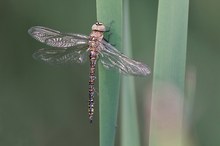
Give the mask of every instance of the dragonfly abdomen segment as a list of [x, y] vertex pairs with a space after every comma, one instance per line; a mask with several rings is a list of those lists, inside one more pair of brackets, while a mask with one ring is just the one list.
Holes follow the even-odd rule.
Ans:
[[96, 78], [95, 75], [95, 68], [97, 57], [97, 52], [92, 50], [90, 52], [90, 69], [89, 84], [89, 93], [88, 108], [88, 114], [90, 122], [92, 122], [93, 118], [94, 110], [94, 96], [95, 92], [94, 83]]

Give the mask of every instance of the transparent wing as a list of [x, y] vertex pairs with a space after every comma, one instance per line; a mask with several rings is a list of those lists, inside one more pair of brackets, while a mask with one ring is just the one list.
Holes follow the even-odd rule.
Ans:
[[71, 47], [79, 45], [88, 44], [88, 41], [89, 37], [85, 35], [80, 34], [66, 33], [62, 33], [58, 31], [48, 28], [40, 26], [34, 26], [29, 29], [28, 32], [32, 37], [41, 42], [53, 47], [63, 47], [61, 48]]
[[33, 58], [40, 61], [50, 64], [54, 65], [65, 64], [72, 64], [76, 62], [78, 63], [82, 63], [86, 61], [87, 57], [87, 52], [86, 48], [82, 49], [83, 48], [80, 48], [85, 46], [78, 45], [77, 47], [71, 48], [43, 48], [38, 50], [38, 51], [33, 54]]
[[144, 76], [150, 74], [150, 70], [148, 66], [142, 63], [131, 59], [121, 53], [115, 48], [110, 44], [103, 40], [100, 44], [99, 51], [101, 55], [100, 56], [100, 60], [104, 67], [108, 69], [113, 68], [114, 68], [125, 74], [137, 75]]

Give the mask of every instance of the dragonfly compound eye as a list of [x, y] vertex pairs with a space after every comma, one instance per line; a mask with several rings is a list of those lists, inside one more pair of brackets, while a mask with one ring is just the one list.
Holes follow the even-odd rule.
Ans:
[[104, 27], [103, 23], [99, 22], [95, 22], [97, 23], [93, 24], [92, 29], [94, 31], [98, 31], [102, 32], [106, 31], [105, 26]]

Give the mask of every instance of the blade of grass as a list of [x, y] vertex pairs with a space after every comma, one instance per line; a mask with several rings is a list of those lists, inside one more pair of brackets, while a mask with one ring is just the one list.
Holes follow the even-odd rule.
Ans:
[[192, 146], [196, 145], [194, 139], [190, 133], [191, 133], [192, 121], [192, 116], [195, 97], [196, 81], [196, 70], [195, 66], [187, 66], [186, 72], [185, 91], [184, 109], [184, 113], [183, 128], [183, 145], [186, 146]]
[[[140, 146], [140, 140], [138, 127], [137, 112], [135, 95], [134, 78], [131, 76], [123, 76], [122, 79], [122, 87], [121, 106], [121, 146]], [[123, 53], [130, 57], [132, 57], [132, 50], [130, 29], [129, 0], [124, 0], [123, 7], [124, 5], [123, 11], [124, 9], [123, 21], [123, 25], [124, 29], [123, 34]]]
[[[117, 119], [118, 105], [119, 98], [120, 78], [119, 73], [112, 70], [105, 70], [101, 64], [99, 62], [99, 98], [99, 107], [100, 111], [99, 115], [100, 119], [100, 146], [113, 146], [115, 142], [116, 123]], [[98, 0], [96, 1], [97, 9], [97, 19], [107, 25], [111, 24], [110, 28], [110, 32], [112, 33], [110, 40], [110, 44], [111, 43], [117, 46], [115, 47], [119, 49], [121, 48], [122, 26], [122, 0]]]
[[[152, 98], [150, 134], [149, 145], [152, 146], [170, 146], [174, 145], [177, 146], [181, 145], [182, 132], [183, 100], [184, 86], [185, 69], [186, 51], [187, 34], [188, 12], [188, 0], [159, 0], [158, 15], [157, 29], [156, 38], [155, 63], [154, 67], [153, 90]], [[161, 112], [161, 104], [161, 98], [166, 102], [166, 107], [175, 106], [175, 108], [180, 115], [170, 112], [174, 115], [167, 115]], [[165, 121], [169, 121], [168, 118], [173, 118], [172, 123], [169, 123], [171, 127], [168, 128], [162, 127], [166, 124]], [[164, 96], [164, 94], [169, 94], [176, 101], [175, 105], [168, 99], [164, 99], [170, 96]], [[170, 133], [169, 129], [173, 128]], [[169, 92], [164, 88], [168, 88]], [[171, 108], [173, 112], [173, 108]]]

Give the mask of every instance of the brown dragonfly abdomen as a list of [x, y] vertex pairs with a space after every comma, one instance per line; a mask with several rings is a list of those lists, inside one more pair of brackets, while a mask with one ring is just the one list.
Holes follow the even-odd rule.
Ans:
[[89, 93], [88, 108], [88, 114], [90, 122], [91, 123], [92, 123], [94, 111], [94, 98], [95, 90], [94, 83], [96, 78], [95, 75], [95, 68], [97, 57], [97, 52], [92, 50], [91, 52], [90, 50], [90, 69], [89, 84]]

